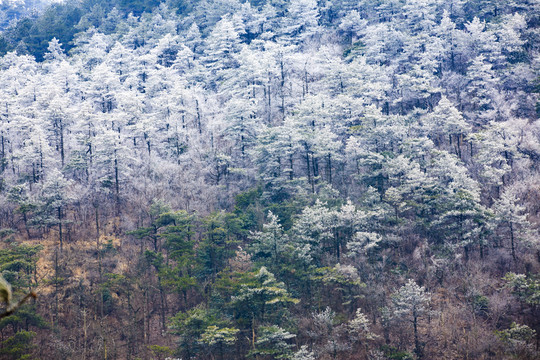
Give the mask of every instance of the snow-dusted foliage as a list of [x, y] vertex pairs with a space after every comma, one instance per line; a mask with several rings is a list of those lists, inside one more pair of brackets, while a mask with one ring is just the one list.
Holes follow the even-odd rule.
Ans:
[[[106, 13], [106, 5], [91, 1], [65, 2], [77, 20], [72, 40], [37, 39], [48, 50], [34, 59], [28, 39], [13, 44], [15, 29], [0, 39], [0, 51], [9, 50], [0, 60], [0, 231], [18, 231], [22, 238], [59, 239], [55, 262], [55, 327], [61, 311], [57, 294], [68, 275], [58, 265], [58, 256], [75, 237], [93, 245], [97, 271], [76, 271], [82, 291], [101, 298], [93, 306], [97, 355], [107, 355], [106, 335], [97, 324], [122, 306], [128, 307], [133, 330], [117, 338], [126, 342], [131, 359], [139, 356], [135, 339], [142, 341], [146, 358], [164, 358], [178, 353], [186, 358], [331, 359], [380, 358], [453, 358], [538, 356], [531, 339], [539, 332], [538, 307], [530, 306], [525, 315], [510, 318], [509, 312], [518, 308], [501, 300], [503, 291], [519, 300], [521, 295], [497, 282], [509, 271], [531, 274], [528, 283], [537, 283], [540, 161], [539, 42], [540, 4], [527, 0], [400, 0], [270, 1], [206, 0], [196, 1], [139, 1], [135, 12], [123, 1]], [[87, 308], [81, 307], [78, 323], [85, 337], [72, 340], [87, 351]], [[30, 1], [0, 2], [0, 30], [8, 20], [4, 9], [36, 3]], [[161, 348], [170, 329], [179, 337], [178, 352]], [[124, 264], [107, 268], [106, 255], [123, 250]], [[67, 336], [56, 351], [56, 358], [70, 358]], [[487, 341], [475, 344], [468, 333], [466, 351], [462, 334], [469, 330]], [[494, 280], [484, 287], [472, 274], [476, 271]], [[443, 306], [459, 298], [465, 309]], [[150, 285], [138, 283], [143, 267]], [[24, 267], [27, 276], [38, 273], [35, 267]], [[504, 341], [517, 344], [510, 349], [502, 351]], [[147, 297], [133, 297], [135, 287]], [[459, 330], [446, 332], [447, 322]], [[511, 332], [527, 332], [523, 340]]]

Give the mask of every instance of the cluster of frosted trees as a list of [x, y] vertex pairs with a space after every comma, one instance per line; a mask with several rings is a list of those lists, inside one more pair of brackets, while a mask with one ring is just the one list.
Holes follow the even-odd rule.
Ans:
[[0, 3], [0, 31], [1, 31], [7, 28], [11, 25], [15, 23], [20, 19], [25, 17], [37, 15], [38, 11], [45, 7], [49, 4], [55, 1], [41, 0], [2, 0]]
[[[300, 188], [314, 193], [327, 183], [355, 200], [368, 188], [376, 189], [384, 203], [394, 208], [394, 217], [419, 218], [437, 228], [465, 243], [472, 241], [489, 208], [502, 194], [515, 200], [513, 182], [531, 183], [540, 154], [533, 88], [537, 58], [536, 33], [526, 22], [534, 20], [538, 9], [521, 2], [494, 5], [498, 22], [466, 18], [468, 2], [410, 1], [342, 3], [321, 7], [314, 1], [300, 0], [285, 4], [267, 4], [258, 8], [237, 2], [206, 2], [188, 17], [179, 18], [162, 5], [152, 14], [123, 19], [116, 10], [110, 13], [98, 29], [92, 28], [76, 37], [76, 47], [68, 57], [57, 40], [51, 40], [45, 62], [37, 64], [31, 57], [10, 53], [1, 60], [1, 142], [0, 149], [3, 204], [18, 201], [43, 203], [48, 182], [58, 181], [65, 190], [59, 194], [64, 205], [107, 199], [119, 214], [122, 208], [140, 201], [143, 209], [155, 198], [172, 199], [173, 206], [207, 211], [230, 204], [230, 195], [261, 180], [271, 197], [289, 196]], [[6, 206], [0, 220], [7, 222], [12, 210]]]

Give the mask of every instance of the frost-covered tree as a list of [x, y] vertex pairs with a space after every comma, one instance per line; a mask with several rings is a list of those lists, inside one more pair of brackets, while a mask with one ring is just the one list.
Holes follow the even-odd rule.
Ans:
[[66, 59], [66, 56], [61, 44], [58, 39], [54, 38], [49, 42], [48, 48], [48, 52], [44, 55], [44, 59], [51, 62], [54, 61], [62, 61]]
[[230, 16], [221, 19], [216, 25], [211, 33], [206, 40], [203, 62], [206, 68], [204, 73], [207, 77], [207, 84], [212, 87], [228, 78], [228, 70], [238, 67], [238, 62], [235, 55], [240, 50], [240, 35], [238, 31], [235, 27]]
[[420, 357], [422, 353], [422, 345], [420, 340], [419, 327], [421, 321], [428, 312], [431, 299], [430, 293], [426, 292], [425, 288], [420, 286], [413, 280], [409, 278], [408, 282], [392, 295], [391, 313], [394, 320], [405, 323], [409, 326], [413, 327], [415, 352]]
[[464, 143], [464, 137], [470, 130], [470, 126], [465, 120], [462, 115], [444, 95], [431, 113], [426, 114], [424, 118], [425, 124], [422, 128], [428, 130], [430, 138], [434, 141], [435, 145], [455, 153], [461, 159]]
[[255, 349], [249, 352], [252, 355], [257, 356], [259, 355], [263, 356], [268, 355], [277, 359], [288, 358], [291, 356], [293, 345], [289, 342], [297, 336], [277, 326], [273, 325], [274, 326], [261, 326], [259, 329], [259, 336], [255, 344]]
[[67, 208], [70, 202], [74, 200], [70, 190], [71, 182], [63, 176], [61, 172], [56, 169], [52, 169], [47, 175], [47, 179], [43, 183], [36, 213], [32, 221], [36, 227], [47, 227], [58, 226], [58, 235], [60, 252], [63, 250], [64, 236], [63, 226], [66, 222], [65, 217]]
[[505, 234], [509, 236], [511, 253], [515, 262], [517, 258], [516, 252], [517, 240], [521, 239], [523, 235], [526, 235], [530, 228], [530, 225], [525, 214], [525, 207], [520, 205], [515, 193], [510, 189], [506, 189], [501, 195], [494, 205], [495, 221], [498, 227], [505, 228], [506, 231], [497, 233], [501, 236]]
[[288, 43], [309, 43], [314, 37], [318, 35], [319, 29], [319, 10], [317, 2], [313, 0], [293, 0], [288, 5], [286, 16], [283, 19], [283, 23], [281, 28], [283, 40]]
[[324, 253], [326, 251], [330, 252], [339, 259], [341, 251], [340, 240], [337, 236], [336, 229], [338, 225], [338, 213], [333, 209], [329, 209], [327, 204], [317, 200], [315, 204], [311, 207], [306, 207], [295, 223], [292, 230], [294, 235], [291, 240], [296, 248], [295, 251], [300, 259], [308, 263], [321, 264]]
[[263, 226], [263, 231], [254, 233], [250, 236], [252, 241], [252, 251], [256, 257], [264, 258], [269, 257], [272, 259], [273, 266], [279, 263], [281, 254], [287, 249], [288, 237], [284, 232], [277, 216], [270, 211], [267, 216], [267, 222]]

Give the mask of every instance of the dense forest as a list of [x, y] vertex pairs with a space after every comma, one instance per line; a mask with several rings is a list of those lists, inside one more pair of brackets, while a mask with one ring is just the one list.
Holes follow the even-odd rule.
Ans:
[[[65, 1], [38, 11], [14, 12], [18, 1], [2, 2], [0, 44], [0, 296], [10, 314], [0, 314], [0, 359], [253, 359], [258, 360], [373, 359], [536, 359], [540, 358], [540, 2], [534, 0], [94, 0]], [[9, 304], [33, 293], [20, 308]]]
[[53, 2], [62, 0], [0, 0], [0, 33], [7, 28], [14, 27], [17, 23], [17, 22], [27, 18], [35, 18]]

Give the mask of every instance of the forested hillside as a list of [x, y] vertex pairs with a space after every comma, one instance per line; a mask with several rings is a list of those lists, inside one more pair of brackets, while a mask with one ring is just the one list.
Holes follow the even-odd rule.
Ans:
[[18, 300], [31, 290], [38, 294], [10, 316], [0, 317], [0, 359], [343, 359], [538, 359], [540, 355], [540, 40], [540, 3], [536, 0], [217, 0], [181, 1], [134, 0], [67, 0], [13, 24], [0, 35], [0, 152], [0, 272], [11, 285]]
[[42, 10], [52, 3], [63, 0], [0, 0], [0, 35], [6, 28], [15, 26], [18, 21], [25, 18], [34, 18], [38, 16]]

